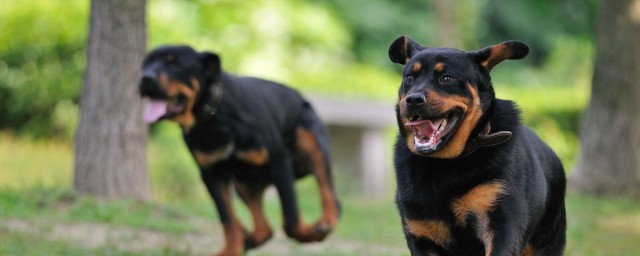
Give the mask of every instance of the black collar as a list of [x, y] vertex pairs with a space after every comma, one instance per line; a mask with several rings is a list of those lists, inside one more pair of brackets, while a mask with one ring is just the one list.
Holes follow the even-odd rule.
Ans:
[[222, 84], [219, 82], [213, 82], [209, 88], [209, 94], [208, 98], [204, 104], [202, 113], [201, 113], [199, 122], [203, 122], [212, 117], [218, 112], [218, 108], [220, 104], [222, 98], [223, 88]]
[[494, 133], [490, 133], [491, 127], [488, 122], [483, 131], [479, 133], [477, 137], [467, 142], [463, 151], [458, 158], [466, 157], [470, 155], [479, 149], [483, 147], [489, 147], [498, 145], [506, 142], [510, 140], [512, 136], [512, 132], [508, 131], [499, 131]]

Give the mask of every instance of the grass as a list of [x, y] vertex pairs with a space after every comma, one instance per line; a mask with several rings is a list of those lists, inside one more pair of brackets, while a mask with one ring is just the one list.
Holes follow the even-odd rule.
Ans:
[[62, 242], [57, 242], [39, 241], [34, 244], [34, 240], [43, 240], [40, 238], [25, 234], [12, 232], [4, 228], [0, 228], [0, 254], [9, 256], [28, 255], [86, 255], [90, 253], [98, 255], [117, 255], [104, 253], [98, 250], [92, 250]]
[[162, 255], [166, 256], [173, 255], [180, 255], [180, 254], [162, 249], [140, 252], [132, 252], [115, 249], [111, 246], [103, 246], [92, 248], [87, 248], [83, 246], [62, 241], [48, 241], [41, 236], [34, 236], [30, 234], [12, 232], [4, 228], [0, 228], [0, 255], [9, 256], [32, 255], [51, 255], [80, 256], [88, 255], [105, 256], [117, 255], [122, 256], [126, 255], [130, 256], [145, 255]]
[[584, 196], [570, 195], [567, 201], [568, 219], [569, 230], [567, 234], [569, 239], [566, 255], [640, 255], [640, 219], [640, 205], [636, 202], [621, 198], [594, 197]]
[[0, 217], [17, 218], [30, 221], [39, 221], [44, 220], [54, 222], [93, 222], [106, 223], [112, 225], [155, 230], [173, 234], [191, 231], [201, 231], [206, 227], [198, 226], [194, 223], [187, 223], [183, 221], [192, 216], [198, 216], [203, 217], [205, 211], [197, 208], [193, 202], [189, 208], [177, 205], [170, 205], [143, 203], [130, 200], [125, 200], [109, 202], [99, 202], [89, 197], [76, 195], [72, 191], [62, 188], [32, 188], [28, 189], [0, 189]]
[[8, 133], [4, 133], [0, 132], [0, 188], [4, 187], [19, 188], [37, 186], [55, 186], [70, 187], [72, 179], [73, 152], [69, 143], [58, 141], [36, 141], [24, 138], [17, 138]]
[[[114, 226], [151, 230], [177, 235], [187, 232], [204, 233], [217, 229], [217, 219], [210, 206], [195, 202], [180, 204], [144, 204], [128, 201], [119, 201], [99, 203], [89, 198], [76, 196], [68, 190], [57, 188], [9, 189], [0, 190], [0, 219], [19, 219], [39, 223], [69, 223], [74, 222], [101, 223]], [[640, 203], [621, 198], [595, 197], [570, 193], [566, 199], [569, 225], [567, 247], [564, 255], [637, 255], [640, 249]], [[335, 239], [393, 248], [404, 248], [404, 240], [400, 228], [399, 218], [391, 200], [370, 201], [355, 197], [343, 197], [344, 207], [343, 216], [334, 235]], [[0, 255], [50, 255], [51, 251], [56, 255], [177, 255], [184, 252], [170, 247], [162, 248], [156, 251], [130, 252], [104, 247], [87, 248], [76, 244], [57, 241], [18, 232], [12, 232], [0, 225]], [[303, 206], [303, 214], [308, 220], [318, 213], [319, 209], [309, 202], [316, 202], [315, 194], [304, 193], [301, 199]], [[276, 228], [280, 225], [278, 203], [275, 198], [270, 198], [265, 205], [271, 223]], [[321, 255], [352, 255], [337, 250]], [[240, 213], [242, 220], [248, 222], [248, 213]], [[309, 182], [303, 181], [301, 190], [305, 190]], [[211, 224], [203, 225], [193, 219], [198, 219]]]

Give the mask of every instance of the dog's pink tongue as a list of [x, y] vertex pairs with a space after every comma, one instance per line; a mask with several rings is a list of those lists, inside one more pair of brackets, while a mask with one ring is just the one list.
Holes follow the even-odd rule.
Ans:
[[145, 101], [144, 110], [144, 121], [147, 123], [152, 123], [156, 121], [166, 114], [167, 110], [167, 102], [162, 100], [147, 100]]
[[419, 132], [422, 137], [430, 138], [438, 128], [442, 122], [442, 119], [433, 122], [430, 120], [424, 120], [410, 121], [404, 124], [407, 126], [414, 126]]

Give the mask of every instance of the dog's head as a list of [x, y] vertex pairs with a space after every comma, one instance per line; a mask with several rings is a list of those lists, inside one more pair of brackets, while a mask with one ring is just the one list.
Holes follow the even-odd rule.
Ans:
[[405, 139], [410, 151], [418, 155], [448, 159], [457, 157], [462, 153], [469, 138], [495, 98], [489, 74], [492, 68], [505, 59], [522, 59], [529, 53], [529, 47], [522, 42], [510, 41], [471, 52], [448, 48], [434, 48], [422, 46], [405, 36], [396, 39], [389, 48], [389, 57], [392, 62], [404, 65], [402, 82], [400, 87], [397, 108], [397, 116], [401, 134]]
[[143, 75], [139, 87], [141, 96], [149, 99], [145, 101], [144, 118], [146, 122], [151, 123], [164, 118], [178, 122], [182, 127], [191, 127], [195, 121], [193, 108], [203, 87], [221, 72], [219, 58], [216, 54], [205, 52], [199, 53], [187, 46], [162, 46], [148, 53], [143, 63]]

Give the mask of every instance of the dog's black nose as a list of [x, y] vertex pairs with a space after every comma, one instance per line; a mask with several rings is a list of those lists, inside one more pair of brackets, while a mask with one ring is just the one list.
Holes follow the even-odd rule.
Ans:
[[405, 100], [407, 104], [407, 105], [414, 106], [418, 106], [424, 104], [426, 101], [425, 95], [420, 93], [413, 93], [409, 95], [408, 95]]
[[142, 96], [150, 96], [155, 93], [153, 92], [156, 90], [155, 85], [156, 77], [156, 73], [154, 72], [148, 71], [144, 71], [143, 74], [142, 78], [140, 81], [139, 89]]
[[146, 82], [151, 82], [155, 80], [157, 75], [156, 72], [145, 70], [143, 73], [142, 79], [143, 83]]

